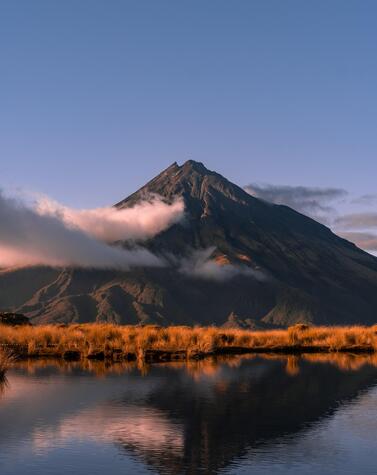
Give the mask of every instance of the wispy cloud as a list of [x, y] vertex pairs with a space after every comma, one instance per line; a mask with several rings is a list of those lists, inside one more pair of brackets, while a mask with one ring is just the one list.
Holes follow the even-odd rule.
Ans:
[[354, 232], [340, 231], [339, 235], [350, 241], [354, 243], [359, 247], [366, 250], [371, 251], [377, 251], [377, 234], [370, 233], [366, 232]]
[[365, 194], [358, 197], [352, 198], [349, 192], [342, 188], [328, 187], [327, 188], [298, 186], [274, 185], [269, 184], [261, 185], [253, 183], [245, 187], [246, 191], [258, 198], [277, 204], [284, 204], [331, 227], [339, 235], [353, 242], [362, 249], [373, 252], [377, 251], [377, 212], [363, 211], [345, 214], [340, 211], [344, 207], [353, 208], [357, 207], [361, 208], [373, 206], [377, 203], [377, 194]]
[[372, 228], [377, 227], [377, 212], [363, 212], [361, 213], [352, 213], [344, 215], [340, 217], [335, 220], [335, 224], [339, 226], [352, 229], [365, 228]]
[[335, 226], [339, 235], [355, 243], [359, 247], [365, 250], [375, 253], [377, 250], [377, 212], [361, 212], [359, 213], [351, 213], [341, 216], [335, 220]]
[[377, 194], [366, 194], [359, 197], [354, 198], [351, 202], [353, 204], [368, 206], [372, 206], [376, 204], [377, 202]]
[[322, 222], [328, 223], [336, 211], [332, 204], [336, 201], [342, 200], [348, 196], [348, 192], [341, 188], [327, 188], [283, 185], [261, 184], [253, 183], [245, 186], [245, 190], [252, 195], [256, 197], [275, 204], [280, 204], [288, 206], [304, 214], [312, 217]]
[[265, 276], [263, 272], [258, 270], [255, 270], [245, 265], [224, 264], [220, 264], [212, 257], [216, 249], [215, 247], [210, 247], [208, 248], [194, 251], [187, 257], [180, 259], [178, 263], [179, 270], [180, 272], [189, 276], [204, 279], [218, 281], [226, 281], [238, 275], [250, 276], [258, 280], [264, 280]]

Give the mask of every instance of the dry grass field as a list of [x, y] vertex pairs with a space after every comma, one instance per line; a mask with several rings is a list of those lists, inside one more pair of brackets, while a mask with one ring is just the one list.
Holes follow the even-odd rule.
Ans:
[[149, 362], [199, 358], [208, 355], [218, 354], [255, 352], [286, 353], [361, 352], [374, 353], [377, 349], [377, 326], [367, 327], [358, 326], [348, 327], [314, 327], [302, 324], [298, 324], [285, 330], [253, 331], [212, 327], [198, 327], [174, 326], [165, 328], [152, 325], [140, 326], [121, 326], [110, 324], [75, 324], [67, 326], [48, 325], [44, 326], [0, 326], [0, 371], [7, 366], [10, 353], [17, 358], [32, 357], [62, 357], [68, 360], [88, 358], [92, 359], [120, 361], [131, 360], [143, 360]]

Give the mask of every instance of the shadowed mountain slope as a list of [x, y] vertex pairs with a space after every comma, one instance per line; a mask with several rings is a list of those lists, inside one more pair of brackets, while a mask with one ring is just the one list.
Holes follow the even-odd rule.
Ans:
[[299, 321], [329, 324], [371, 323], [375, 321], [377, 298], [377, 259], [331, 232], [328, 228], [285, 206], [275, 205], [255, 198], [217, 173], [207, 170], [202, 163], [189, 161], [181, 166], [173, 164], [135, 193], [117, 204], [118, 208], [131, 207], [158, 194], [167, 202], [182, 196], [185, 204], [185, 218], [143, 244], [152, 251], [167, 258], [171, 264], [164, 268], [136, 269], [126, 272], [71, 269], [59, 270], [40, 268], [5, 271], [0, 274], [0, 309], [24, 312], [36, 322], [59, 321], [116, 321], [124, 323], [153, 322], [164, 324], [174, 323], [225, 324], [247, 326], [283, 326]]

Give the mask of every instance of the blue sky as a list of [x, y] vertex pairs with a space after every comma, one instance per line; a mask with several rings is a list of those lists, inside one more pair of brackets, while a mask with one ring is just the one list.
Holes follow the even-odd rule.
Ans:
[[343, 188], [356, 195], [375, 193], [377, 170], [377, 91], [377, 3], [373, 1], [318, 0], [310, 2], [287, 0], [192, 0], [188, 1], [164, 0], [3, 0], [0, 4], [0, 187], [41, 191], [70, 206], [96, 206], [113, 203], [126, 196], [174, 161], [199, 160], [242, 186], [253, 182]]

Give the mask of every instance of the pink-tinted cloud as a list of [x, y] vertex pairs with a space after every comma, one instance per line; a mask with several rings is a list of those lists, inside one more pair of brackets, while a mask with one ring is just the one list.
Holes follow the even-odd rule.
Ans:
[[[59, 210], [51, 211], [30, 208], [20, 201], [6, 197], [0, 193], [0, 267], [40, 265], [100, 268], [127, 269], [131, 266], [150, 266], [163, 265], [162, 260], [143, 248], [127, 250], [120, 247], [112, 246], [99, 240], [100, 237], [111, 240], [115, 237], [126, 239], [139, 239], [149, 237], [167, 227], [178, 217], [177, 205], [173, 206], [171, 213], [174, 218], [169, 217], [169, 206], [153, 203], [149, 206], [140, 205], [136, 213], [133, 208], [122, 223], [118, 221], [108, 212], [102, 215], [107, 217], [100, 220], [101, 213], [90, 215], [73, 212], [66, 217]], [[106, 235], [106, 223], [115, 223], [114, 227]], [[163, 219], [158, 219], [158, 213], [163, 210]], [[148, 215], [145, 219], [140, 216], [144, 211]], [[133, 218], [138, 225], [132, 227]], [[91, 222], [95, 228], [91, 232]], [[95, 215], [99, 224], [95, 225], [96, 220]]]
[[145, 201], [130, 208], [119, 209], [114, 207], [107, 207], [92, 209], [75, 209], [64, 206], [45, 197], [39, 200], [37, 204], [37, 211], [40, 215], [49, 216], [54, 216], [63, 221], [67, 227], [80, 230], [88, 235], [92, 236], [101, 241], [110, 242], [126, 240], [143, 240], [154, 236], [178, 221], [182, 218], [184, 211], [184, 205], [183, 200], [179, 199], [168, 205], [157, 196], [153, 196], [150, 201]]

